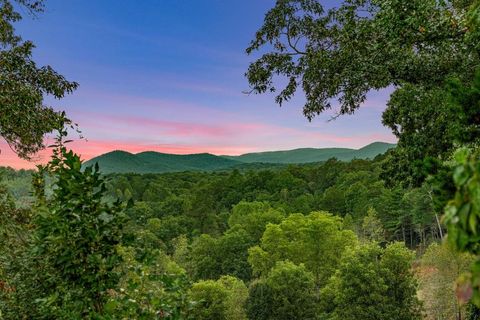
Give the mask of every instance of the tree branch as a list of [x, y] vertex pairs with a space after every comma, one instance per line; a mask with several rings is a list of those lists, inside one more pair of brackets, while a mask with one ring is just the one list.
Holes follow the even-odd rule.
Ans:
[[298, 44], [299, 38], [297, 40], [294, 46], [293, 42], [292, 44], [290, 33], [290, 22], [288, 22], [287, 25], [287, 30], [286, 35], [288, 44], [291, 49], [298, 55], [306, 55], [306, 52], [301, 51], [295, 46]]

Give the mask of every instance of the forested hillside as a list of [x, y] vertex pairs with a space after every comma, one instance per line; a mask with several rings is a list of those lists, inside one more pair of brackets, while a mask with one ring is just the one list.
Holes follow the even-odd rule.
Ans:
[[281, 151], [275, 151], [255, 153], [250, 153], [238, 156], [223, 156], [231, 159], [247, 163], [272, 163], [293, 164], [304, 163], [321, 162], [333, 158], [344, 161], [349, 161], [355, 159], [372, 159], [379, 155], [384, 153], [390, 149], [395, 147], [395, 145], [381, 142], [375, 142], [357, 150], [346, 148], [325, 148], [321, 149], [309, 148], [305, 148], [293, 150]]
[[114, 151], [94, 158], [86, 162], [84, 166], [99, 164], [102, 173], [156, 173], [190, 171], [204, 171], [221, 170], [235, 168], [248, 168], [254, 166], [267, 166], [275, 167], [276, 164], [292, 164], [320, 162], [326, 161], [331, 158], [347, 161], [354, 159], [372, 159], [378, 155], [383, 154], [396, 145], [380, 142], [376, 142], [357, 150], [345, 148], [334, 148], [316, 149], [312, 148], [291, 150], [287, 151], [277, 151], [258, 153], [251, 153], [238, 156], [217, 156], [210, 154], [195, 154], [185, 155], [167, 154], [155, 152], [145, 152], [134, 154], [122, 151]]
[[90, 160], [85, 164], [86, 166], [98, 163], [103, 173], [154, 173], [173, 172], [193, 170], [203, 170], [207, 171], [214, 170], [227, 169], [242, 163], [210, 154], [198, 154], [186, 155], [166, 154], [155, 152], [145, 152], [134, 154], [122, 151], [114, 151], [97, 157]]

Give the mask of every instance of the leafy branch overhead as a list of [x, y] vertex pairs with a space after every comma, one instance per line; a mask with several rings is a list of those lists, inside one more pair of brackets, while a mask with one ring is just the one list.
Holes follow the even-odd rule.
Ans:
[[318, 0], [278, 0], [274, 8], [266, 14], [264, 23], [247, 49], [248, 55], [265, 48], [268, 52], [251, 64], [246, 75], [254, 93], [279, 92], [274, 76], [285, 76], [288, 84], [282, 88], [275, 99], [280, 104], [291, 99], [299, 88], [303, 89], [306, 97], [304, 113], [308, 120], [332, 107], [332, 99], [338, 98], [340, 103], [339, 114], [351, 114], [364, 102], [368, 91], [392, 86], [401, 87], [407, 83], [429, 87], [442, 84], [447, 74], [463, 75], [472, 73], [479, 58], [470, 51], [471, 45], [463, 40], [468, 27], [464, 16], [469, 5], [455, 1], [415, 0], [410, 1], [396, 0], [347, 0], [336, 8], [326, 9]]
[[[309, 120], [329, 109], [335, 108], [337, 116], [354, 113], [365, 101], [369, 91], [388, 88], [392, 94], [383, 115], [383, 124], [389, 128], [398, 139], [398, 145], [385, 160], [384, 177], [389, 185], [398, 184], [419, 187], [428, 175], [438, 173], [442, 168], [441, 162], [451, 156], [458, 143], [473, 143], [478, 140], [478, 134], [471, 129], [479, 124], [476, 118], [458, 116], [459, 109], [449, 102], [448, 87], [453, 79], [466, 86], [472, 83], [476, 69], [480, 62], [478, 32], [474, 32], [478, 21], [478, 6], [472, 6], [473, 0], [457, 1], [415, 0], [347, 0], [332, 8], [326, 8], [317, 0], [278, 0], [274, 8], [266, 14], [264, 23], [247, 49], [247, 54], [262, 53], [260, 57], [249, 66], [246, 75], [253, 93], [276, 92], [276, 103], [281, 105], [292, 98], [300, 89], [305, 95], [304, 114]], [[286, 77], [286, 82], [278, 79]]]
[[79, 87], [77, 83], [69, 81], [50, 66], [38, 66], [32, 58], [32, 54], [35, 47], [32, 42], [23, 40], [16, 34], [13, 24], [22, 19], [16, 7], [24, 7], [33, 14], [43, 11], [43, 1], [21, 0], [16, 1], [16, 6], [11, 0], [0, 0], [0, 134], [20, 157], [28, 159], [45, 146], [43, 141], [45, 134], [55, 130], [61, 122], [70, 122], [63, 113], [55, 111], [52, 107], [45, 105], [44, 98], [49, 95], [59, 100]]

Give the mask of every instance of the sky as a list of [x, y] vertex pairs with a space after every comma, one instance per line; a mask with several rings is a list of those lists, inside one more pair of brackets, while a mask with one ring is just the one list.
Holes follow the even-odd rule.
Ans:
[[[112, 150], [123, 150], [135, 153], [150, 150], [168, 153], [185, 154], [206, 152], [219, 155], [236, 155], [251, 152], [300, 148], [346, 147], [359, 148], [375, 141], [396, 142], [390, 130], [381, 125], [381, 116], [389, 94], [388, 90], [370, 93], [364, 105], [353, 116], [343, 116], [333, 121], [328, 121], [336, 111], [327, 112], [310, 122], [302, 115], [303, 98], [301, 92], [290, 102], [280, 107], [274, 103], [272, 95], [247, 95], [242, 92], [250, 89], [244, 73], [257, 56], [245, 55], [245, 49], [262, 23], [265, 13], [274, 6], [274, 0], [61, 0], [46, 0], [46, 12], [35, 17], [26, 16], [16, 27], [19, 34], [35, 43], [34, 59], [41, 65], [50, 65], [70, 80], [78, 82], [80, 86], [76, 92], [59, 101], [47, 98], [47, 103], [58, 110], [65, 110], [69, 118], [78, 124], [85, 139], [78, 139], [78, 135], [71, 135], [75, 141], [70, 146], [86, 160]], [[0, 164], [20, 168], [29, 168], [48, 160], [48, 151], [41, 152], [32, 163], [19, 159], [4, 141], [0, 141]]]

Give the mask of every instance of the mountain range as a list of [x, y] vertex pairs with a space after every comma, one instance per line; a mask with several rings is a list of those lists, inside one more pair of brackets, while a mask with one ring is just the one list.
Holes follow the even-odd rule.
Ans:
[[318, 162], [322, 162], [332, 158], [336, 158], [342, 161], [349, 161], [353, 159], [372, 159], [376, 156], [384, 153], [389, 149], [394, 148], [396, 144], [392, 144], [381, 142], [374, 142], [360, 149], [338, 148], [305, 148], [282, 151], [273, 151], [254, 153], [249, 153], [237, 156], [219, 156], [207, 153], [185, 155], [169, 154], [150, 151], [134, 154], [124, 151], [115, 151], [107, 153], [91, 159], [85, 163], [86, 166], [98, 163], [103, 173], [157, 173], [191, 171], [206, 171], [223, 170], [238, 167], [249, 167], [249, 164], [255, 164], [259, 163], [276, 165], [281, 164], [298, 164]]

